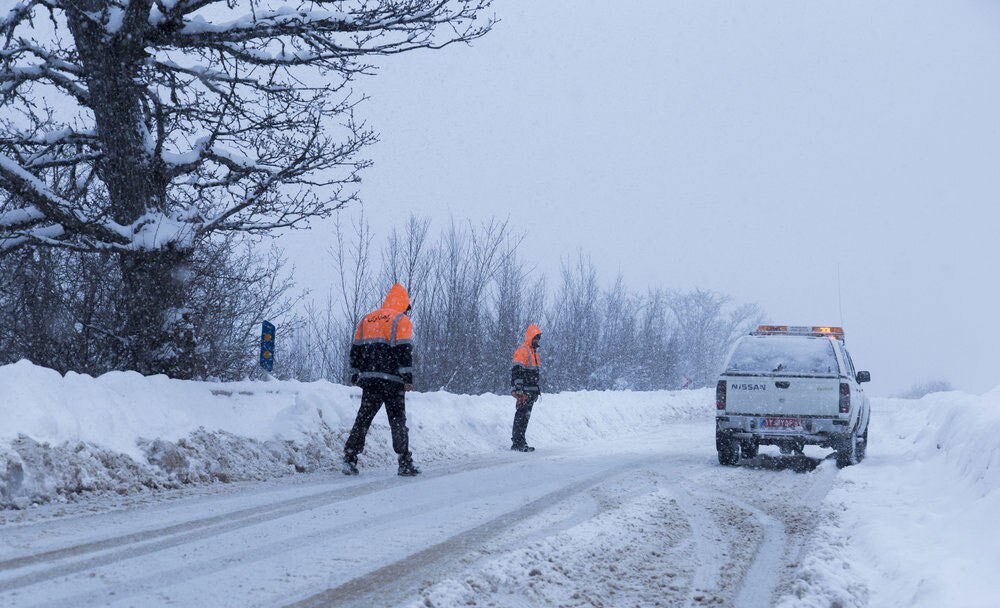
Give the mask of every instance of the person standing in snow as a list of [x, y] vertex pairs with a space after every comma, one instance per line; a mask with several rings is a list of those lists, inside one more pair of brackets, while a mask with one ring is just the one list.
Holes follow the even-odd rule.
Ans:
[[538, 353], [542, 331], [532, 323], [527, 329], [523, 343], [514, 352], [511, 374], [512, 394], [516, 400], [516, 409], [513, 425], [511, 450], [525, 452], [531, 452], [535, 449], [527, 444], [525, 434], [530, 418], [533, 406], [540, 396], [540, 359]]
[[350, 353], [351, 383], [360, 386], [363, 390], [361, 403], [354, 425], [346, 442], [342, 472], [346, 475], [358, 475], [357, 458], [364, 449], [366, 436], [373, 419], [384, 404], [392, 435], [393, 448], [398, 457], [398, 475], [403, 476], [414, 476], [420, 473], [413, 463], [408, 444], [408, 432], [405, 413], [405, 392], [412, 389], [412, 324], [407, 315], [411, 309], [409, 297], [405, 288], [397, 283], [391, 287], [381, 308], [363, 317], [357, 327]]

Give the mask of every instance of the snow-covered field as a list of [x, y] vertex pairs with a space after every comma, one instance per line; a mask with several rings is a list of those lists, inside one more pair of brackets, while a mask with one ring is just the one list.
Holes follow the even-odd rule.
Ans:
[[407, 401], [413, 448], [426, 473], [415, 480], [396, 478], [384, 414], [373, 428], [359, 478], [343, 478], [334, 469], [358, 404], [356, 390], [325, 383], [259, 382], [220, 384], [175, 381], [126, 373], [67, 377], [23, 363], [0, 368], [10, 398], [0, 405], [0, 489], [6, 509], [0, 511], [0, 606], [163, 605], [262, 606], [797, 606], [994, 606], [1000, 593], [995, 517], [1000, 510], [1000, 390], [980, 397], [956, 393], [931, 395], [919, 401], [874, 399], [869, 456], [861, 465], [839, 471], [822, 449], [786, 459], [770, 451], [735, 468], [719, 467], [715, 459], [710, 391], [547, 394], [536, 406], [528, 437], [540, 449], [531, 455], [508, 452], [512, 402], [510, 397], [415, 394]]

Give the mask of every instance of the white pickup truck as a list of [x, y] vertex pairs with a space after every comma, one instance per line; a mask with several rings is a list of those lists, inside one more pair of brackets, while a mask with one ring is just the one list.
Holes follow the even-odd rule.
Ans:
[[782, 453], [802, 452], [805, 444], [834, 448], [839, 466], [854, 465], [864, 458], [867, 445], [870, 407], [861, 385], [871, 379], [868, 371], [856, 372], [844, 342], [843, 329], [835, 327], [760, 326], [755, 332], [740, 339], [732, 350], [717, 385], [716, 396], [716, 444], [719, 462], [724, 465], [736, 465], [741, 458], [755, 458], [761, 445], [778, 445]]

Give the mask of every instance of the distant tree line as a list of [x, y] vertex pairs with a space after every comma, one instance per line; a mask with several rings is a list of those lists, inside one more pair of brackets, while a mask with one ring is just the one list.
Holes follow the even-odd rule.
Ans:
[[647, 390], [710, 386], [733, 342], [764, 318], [756, 304], [737, 305], [726, 295], [700, 290], [685, 292], [656, 289], [640, 292], [631, 291], [620, 277], [603, 286], [591, 261], [583, 252], [565, 263], [553, 283], [535, 273], [517, 251], [524, 237], [512, 230], [508, 223], [495, 220], [478, 225], [452, 221], [438, 234], [432, 235], [430, 220], [413, 217], [404, 226], [393, 229], [379, 245], [364, 218], [346, 226], [338, 224], [329, 254], [338, 278], [324, 301], [310, 301], [278, 352], [281, 375], [305, 380], [324, 379], [343, 383], [347, 373], [347, 349], [360, 316], [380, 305], [388, 286], [397, 281], [408, 287], [414, 304], [416, 389], [468, 393], [507, 392], [511, 354], [529, 323], [538, 323], [543, 331], [542, 353], [544, 386], [547, 391], [624, 389]]
[[[360, 316], [379, 306], [390, 284], [401, 281], [411, 293], [416, 347], [416, 389], [466, 393], [507, 392], [511, 354], [530, 322], [543, 327], [543, 374], [545, 390], [666, 389], [711, 386], [731, 343], [763, 319], [757, 305], [737, 305], [724, 295], [707, 291], [629, 290], [621, 277], [603, 285], [591, 260], [583, 252], [564, 263], [556, 280], [546, 280], [518, 253], [524, 237], [501, 220], [480, 224], [452, 221], [433, 234], [430, 220], [413, 217], [378, 241], [363, 216], [351, 224], [338, 221], [327, 252], [336, 278], [325, 296], [317, 299], [298, 294], [280, 251], [260, 246], [263, 241], [229, 238], [207, 243], [183, 270], [189, 290], [176, 316], [161, 327], [159, 358], [170, 377], [234, 380], [260, 373], [256, 361], [261, 320], [269, 319], [279, 325], [276, 375], [288, 379], [346, 381], [349, 345]], [[132, 368], [119, 330], [128, 314], [121, 305], [127, 286], [112, 255], [45, 249], [21, 249], [4, 256], [4, 281], [0, 283], [0, 365], [23, 359], [60, 371], [96, 374]]]
[[913, 385], [907, 390], [895, 395], [899, 398], [914, 399], [919, 399], [927, 395], [940, 392], [949, 392], [955, 390], [954, 386], [948, 381], [943, 379], [937, 379], [933, 380], [929, 380], [917, 383]]

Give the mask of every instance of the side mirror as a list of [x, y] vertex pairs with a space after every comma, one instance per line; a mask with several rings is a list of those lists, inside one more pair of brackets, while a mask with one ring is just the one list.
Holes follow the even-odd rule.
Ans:
[[857, 374], [856, 379], [858, 383], [866, 383], [871, 381], [871, 375], [869, 371], [858, 371]]

